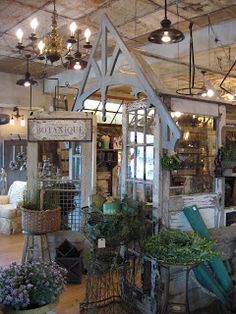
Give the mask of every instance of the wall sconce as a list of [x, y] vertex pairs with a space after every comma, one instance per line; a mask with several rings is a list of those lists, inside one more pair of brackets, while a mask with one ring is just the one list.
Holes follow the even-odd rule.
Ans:
[[10, 120], [10, 125], [14, 125], [15, 123], [15, 117], [18, 121], [18, 118], [21, 118], [20, 122], [20, 126], [24, 127], [26, 124], [25, 118], [24, 115], [20, 115], [19, 110], [19, 108], [15, 106], [13, 109]]

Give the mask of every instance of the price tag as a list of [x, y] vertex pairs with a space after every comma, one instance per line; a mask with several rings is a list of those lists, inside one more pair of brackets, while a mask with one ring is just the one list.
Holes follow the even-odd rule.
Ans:
[[98, 248], [105, 248], [106, 246], [106, 242], [105, 238], [99, 238], [98, 241]]

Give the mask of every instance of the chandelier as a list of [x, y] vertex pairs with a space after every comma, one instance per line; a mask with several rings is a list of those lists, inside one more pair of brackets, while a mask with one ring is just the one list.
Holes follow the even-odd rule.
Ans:
[[[20, 52], [25, 51], [29, 52], [30, 46], [34, 50], [30, 52], [40, 60], [45, 62], [45, 63], [49, 62], [52, 64], [57, 61], [61, 60], [63, 66], [69, 69], [73, 68], [77, 70], [84, 68], [87, 64], [86, 60], [82, 60], [82, 54], [79, 49], [79, 31], [75, 22], [70, 23], [70, 35], [65, 44], [62, 37], [58, 33], [57, 19], [58, 17], [56, 9], [56, 4], [55, 0], [53, 0], [53, 10], [51, 26], [51, 31], [47, 34], [43, 40], [38, 41], [36, 30], [38, 26], [38, 21], [35, 17], [31, 22], [32, 33], [29, 37], [31, 43], [28, 47], [23, 45], [23, 32], [21, 28], [16, 31], [16, 35], [18, 39], [18, 43], [16, 47]], [[86, 54], [88, 54], [88, 50], [92, 48], [90, 41], [91, 32], [87, 28], [84, 33], [85, 39], [85, 43], [83, 47], [86, 49]]]

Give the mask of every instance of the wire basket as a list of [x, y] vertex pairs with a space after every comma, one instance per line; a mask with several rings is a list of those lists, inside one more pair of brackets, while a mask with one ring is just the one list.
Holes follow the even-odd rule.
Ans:
[[58, 208], [47, 210], [34, 210], [23, 208], [22, 209], [22, 229], [24, 233], [37, 234], [41, 234], [53, 232], [57, 231], [60, 229], [61, 221], [61, 215], [60, 208]]

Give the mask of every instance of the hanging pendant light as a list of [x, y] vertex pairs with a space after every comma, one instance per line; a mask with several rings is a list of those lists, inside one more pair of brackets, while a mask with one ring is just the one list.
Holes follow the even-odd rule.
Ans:
[[31, 86], [33, 87], [38, 85], [38, 82], [31, 78], [31, 74], [29, 72], [29, 60], [31, 56], [32, 55], [26, 55], [27, 62], [26, 69], [25, 77], [22, 79], [17, 80], [16, 84], [20, 86], [28, 87]]
[[160, 22], [161, 26], [161, 28], [152, 32], [148, 38], [149, 41], [153, 43], [160, 44], [168, 44], [177, 43], [181, 41], [185, 38], [184, 34], [180, 31], [172, 27], [171, 26], [171, 22], [167, 17], [167, 0], [165, 0], [165, 15], [164, 19]]

